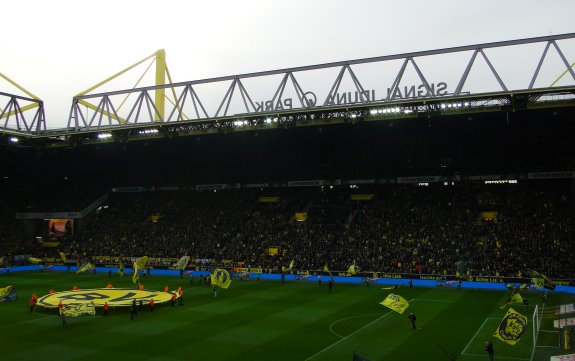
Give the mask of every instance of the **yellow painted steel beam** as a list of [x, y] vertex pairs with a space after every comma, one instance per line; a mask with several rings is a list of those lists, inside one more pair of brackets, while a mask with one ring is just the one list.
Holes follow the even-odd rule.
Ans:
[[0, 72], [0, 77], [1, 77], [25, 93], [32, 98], [37, 100], [41, 100], [39, 98], [27, 90], [23, 87], [18, 84], [5, 75], [1, 73]]
[[116, 117], [114, 114], [100, 109], [96, 106], [84, 100], [78, 100], [78, 103], [83, 105], [90, 109], [91, 109], [102, 114], [118, 121], [118, 122], [122, 124], [126, 123], [126, 120], [120, 117]]
[[[146, 75], [150, 68], [153, 64], [155, 60], [155, 58], [148, 66], [144, 72], [137, 81], [135, 85], [131, 88], [134, 89], [135, 89], [139, 84], [144, 77]], [[132, 93], [127, 93], [125, 97], [119, 106], [118, 105], [117, 111], [119, 112], [124, 104]]]
[[[38, 103], [35, 103], [20, 107], [21, 112], [38, 107], [39, 105]], [[13, 115], [18, 111], [14, 110], [10, 112], [3, 115], [0, 119], [3, 119]]]
[[565, 70], [550, 86], [551, 87], [552, 87], [557, 83], [558, 83], [563, 76], [570, 70], [568, 69], [573, 69], [573, 68], [575, 65], [575, 63], [573, 63], [570, 67], [570, 68]]
[[160, 50], [128, 67], [121, 71], [111, 76], [106, 79], [87, 89], [76, 95], [78, 96], [82, 96], [87, 94], [93, 90], [110, 81], [123, 74], [144, 62], [153, 57], [157, 57], [158, 52], [162, 51], [164, 50]]
[[[156, 52], [156, 73], [155, 84], [156, 86], [165, 84], [166, 68], [166, 59], [165, 50], [161, 49]], [[163, 121], [164, 117], [165, 103], [165, 89], [155, 89], [155, 103], [158, 113], [154, 114], [154, 121]]]
[[[183, 114], [186, 119], [188, 115], [185, 115], [180, 107], [176, 93], [174, 87], [170, 87], [174, 99], [173, 103], [169, 98], [166, 97], [170, 103], [176, 107], [178, 111], [178, 114]], [[167, 65], [167, 63], [165, 68], [167, 77], [170, 84], [173, 84], [173, 81]]]

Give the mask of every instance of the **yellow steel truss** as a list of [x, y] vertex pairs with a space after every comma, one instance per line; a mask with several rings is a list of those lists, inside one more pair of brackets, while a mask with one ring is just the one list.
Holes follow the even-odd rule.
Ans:
[[[142, 75], [135, 84], [133, 88], [136, 88], [151, 66], [155, 62], [156, 66], [155, 83], [156, 86], [166, 84], [166, 75], [170, 83], [173, 83], [166, 62], [165, 49], [161, 49], [128, 67], [76, 95], [80, 97], [86, 95], [94, 90], [129, 71], [134, 68], [150, 59], [153, 59]], [[154, 121], [163, 121], [165, 110], [165, 88], [155, 89], [155, 106], [157, 110], [154, 114]], [[77, 102], [89, 108], [121, 123], [125, 123], [126, 120], [109, 112], [103, 110], [97, 106], [83, 99], [81, 99]], [[131, 93], [128, 93], [117, 109], [118, 112]], [[171, 87], [172, 93], [175, 101], [178, 108], [175, 90]], [[173, 104], [175, 103], [168, 99]]]
[[[17, 83], [2, 73], [0, 73], [0, 77], [2, 78], [32, 98], [36, 100], [40, 100], [37, 96], [33, 94]], [[27, 105], [20, 108], [20, 111], [23, 112], [27, 110], [35, 108], [39, 106], [39, 103], [33, 103], [28, 105]], [[10, 116], [14, 115], [16, 113], [16, 109], [12, 111], [3, 115], [0, 119]]]
[[551, 83], [550, 87], [552, 87], [559, 82], [562, 77], [569, 72], [569, 70], [574, 68], [575, 67], [575, 63], [572, 63], [570, 67], [563, 72], [553, 83]]

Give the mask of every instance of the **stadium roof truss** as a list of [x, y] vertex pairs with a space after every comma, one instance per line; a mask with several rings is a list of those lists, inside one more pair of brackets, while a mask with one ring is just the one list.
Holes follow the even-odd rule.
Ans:
[[37, 135], [46, 130], [45, 117], [43, 101], [10, 78], [0, 72], [0, 77], [27, 95], [27, 97], [4, 92], [0, 92], [0, 129], [2, 133], [18, 135], [23, 134], [35, 134]]
[[[164, 52], [160, 54], [156, 69], [156, 85], [102, 93], [90, 93], [97, 85], [75, 96], [66, 128], [51, 130], [39, 129], [44, 120], [32, 123], [37, 129], [27, 126], [18, 130], [39, 137], [65, 140], [82, 138], [82, 142], [99, 141], [123, 141], [145, 138], [309, 125], [342, 121], [376, 120], [391, 117], [431, 116], [439, 113], [443, 114], [525, 109], [536, 107], [572, 106], [575, 98], [575, 63], [570, 64], [560, 42], [574, 41], [575, 33], [489, 43], [369, 58], [175, 83], [163, 84], [166, 69]], [[497, 66], [490, 51], [519, 48], [539, 44], [536, 50], [529, 51], [533, 66], [521, 75], [524, 86], [505, 83], [507, 68]], [[451, 87], [439, 78], [435, 67], [428, 65], [427, 59], [456, 55], [462, 70], [459, 74], [451, 64], [447, 69], [452, 79]], [[478, 63], [483, 63], [482, 78], [492, 78], [492, 86], [477, 92], [466, 90], [466, 86]], [[536, 88], [542, 69], [552, 53], [556, 54], [553, 72], [563, 72], [548, 86]], [[380, 64], [386, 68], [385, 79], [381, 72], [367, 72], [359, 68]], [[375, 96], [374, 82], [383, 86], [382, 96]], [[538, 49], [544, 49], [537, 60]]]

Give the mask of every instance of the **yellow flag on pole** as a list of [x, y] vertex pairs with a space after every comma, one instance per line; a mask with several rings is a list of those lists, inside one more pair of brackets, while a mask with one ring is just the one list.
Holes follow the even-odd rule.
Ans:
[[402, 314], [409, 306], [409, 302], [402, 297], [398, 295], [393, 294], [389, 294], [380, 304], [391, 309], [396, 312], [400, 314]]
[[225, 288], [226, 289], [230, 286], [232, 281], [230, 275], [227, 270], [216, 268], [210, 276], [212, 284], [221, 288]]

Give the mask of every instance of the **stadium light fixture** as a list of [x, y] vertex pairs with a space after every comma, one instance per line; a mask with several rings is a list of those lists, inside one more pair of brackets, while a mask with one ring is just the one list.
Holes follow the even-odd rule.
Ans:
[[159, 132], [159, 130], [157, 129], [146, 129], [141, 131], [140, 130], [139, 134], [155, 134]]
[[10, 137], [9, 140], [9, 142], [14, 143], [18, 143], [19, 141], [19, 139], [15, 137]]
[[97, 138], [100, 139], [104, 139], [111, 138], [112, 136], [112, 134], [110, 133], [101, 133], [97, 135]]

